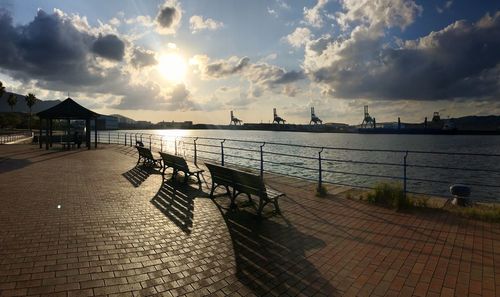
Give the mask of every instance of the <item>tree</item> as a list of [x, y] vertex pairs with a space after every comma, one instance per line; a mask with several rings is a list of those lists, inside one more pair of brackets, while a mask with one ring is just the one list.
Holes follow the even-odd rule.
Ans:
[[5, 87], [4, 87], [2, 82], [0, 80], [0, 98], [4, 95], [5, 91]]
[[17, 104], [17, 96], [15, 94], [11, 93], [10, 94], [7, 100], [9, 107], [10, 105], [11, 111], [11, 112], [13, 111], [13, 107]]
[[32, 107], [36, 102], [37, 99], [35, 95], [31, 93], [29, 93], [25, 98], [27, 106], [29, 107], [29, 129], [31, 132], [31, 123]]

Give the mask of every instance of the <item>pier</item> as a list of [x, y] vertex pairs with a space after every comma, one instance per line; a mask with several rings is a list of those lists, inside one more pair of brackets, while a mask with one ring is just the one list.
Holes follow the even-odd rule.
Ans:
[[213, 201], [208, 198], [210, 175], [205, 173], [201, 188], [194, 184], [184, 185], [163, 181], [159, 172], [134, 166], [137, 159], [134, 147], [110, 144], [94, 150], [41, 150], [35, 145], [0, 145], [0, 296], [151, 296], [189, 296], [210, 295], [260, 296], [285, 294], [303, 296], [464, 296], [494, 296], [500, 294], [500, 229], [498, 224], [469, 220], [442, 213], [411, 213], [397, 212], [346, 198], [347, 187], [328, 185], [328, 197], [320, 198], [314, 195], [316, 183], [275, 175], [266, 175], [266, 183], [288, 195], [280, 201], [282, 216], [266, 212], [263, 220], [256, 219], [253, 209], [241, 202], [237, 210], [228, 210], [229, 200], [221, 191]]

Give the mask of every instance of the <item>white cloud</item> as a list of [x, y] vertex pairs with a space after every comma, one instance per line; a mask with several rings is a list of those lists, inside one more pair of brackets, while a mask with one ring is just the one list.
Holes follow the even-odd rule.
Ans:
[[404, 29], [409, 25], [413, 23], [417, 16], [421, 14], [423, 10], [422, 6], [418, 5], [412, 0], [389, 0], [383, 1], [361, 0], [342, 0], [341, 2], [344, 12], [337, 13], [337, 21], [342, 28], [346, 29], [350, 27], [350, 24], [360, 24], [373, 27], [377, 26], [385, 28], [400, 27], [398, 28]]
[[310, 8], [308, 8], [304, 7], [303, 11], [304, 15], [304, 22], [314, 27], [322, 27], [324, 22], [323, 19], [323, 10], [324, 6], [328, 3], [328, 0], [318, 0], [318, 1], [314, 7]]
[[299, 27], [295, 29], [295, 31], [285, 37], [284, 36], [284, 40], [288, 42], [291, 45], [296, 48], [299, 48], [306, 44], [313, 36], [308, 28]]
[[199, 31], [206, 30], [216, 30], [223, 27], [223, 23], [212, 19], [211, 18], [203, 19], [203, 17], [198, 15], [194, 15], [190, 18], [189, 22], [190, 24], [190, 28], [193, 34]]

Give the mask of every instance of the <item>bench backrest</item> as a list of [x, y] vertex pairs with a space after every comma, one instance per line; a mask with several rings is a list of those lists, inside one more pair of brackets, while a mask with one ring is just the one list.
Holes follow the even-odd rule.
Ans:
[[160, 154], [162, 158], [165, 165], [166, 166], [176, 168], [181, 170], [182, 171], [189, 171], [189, 168], [187, 163], [185, 159], [181, 157], [174, 155], [166, 153], [160, 152]]
[[136, 147], [138, 151], [139, 155], [145, 158], [153, 160], [154, 158], [151, 151], [148, 149], [140, 146], [136, 146]]
[[213, 182], [217, 183], [218, 184], [229, 186], [233, 186], [234, 182], [234, 171], [229, 168], [214, 164], [205, 162], [206, 167], [209, 169]]
[[228, 185], [234, 187], [237, 191], [247, 193], [252, 195], [265, 196], [267, 195], [265, 185], [259, 174], [257, 175], [226, 167], [205, 162], [205, 164], [209, 170], [214, 181], [219, 184]]
[[265, 185], [260, 175], [256, 175], [251, 173], [235, 170], [235, 174], [234, 176], [235, 182], [234, 186], [236, 189], [238, 191], [254, 195], [263, 196], [267, 196]]

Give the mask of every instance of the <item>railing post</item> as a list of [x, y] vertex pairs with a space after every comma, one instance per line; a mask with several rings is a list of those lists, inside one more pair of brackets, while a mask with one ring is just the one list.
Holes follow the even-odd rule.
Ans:
[[321, 149], [318, 153], [318, 170], [319, 168], [318, 177], [318, 188], [321, 192], [322, 184], [322, 159], [321, 155], [324, 149], [325, 148], [321, 148]]
[[124, 145], [127, 146], [127, 133], [124, 133]]
[[163, 136], [161, 136], [160, 139], [160, 152], [163, 152]]
[[224, 147], [223, 145], [226, 140], [225, 138], [221, 143], [221, 165], [224, 166]]
[[196, 140], [197, 142], [198, 138], [197, 136], [194, 140], [194, 164], [197, 165], [197, 145]]
[[261, 145], [260, 146], [260, 176], [262, 180], [264, 178], [263, 173], [264, 175], [264, 165], [263, 152], [264, 154], [263, 150], [263, 146], [264, 147], [266, 143], [265, 142]]
[[403, 186], [404, 196], [406, 200], [407, 192], [407, 161], [408, 151], [406, 151], [403, 160], [404, 169], [403, 176]]
[[130, 148], [131, 147], [133, 146], [132, 141], [132, 134], [130, 134], [130, 142], [129, 140], [130, 144]]
[[149, 139], [149, 149], [152, 150], [152, 137], [150, 134]]
[[177, 137], [175, 137], [174, 142], [175, 142], [174, 145], [174, 150], [176, 156], [177, 154]]

